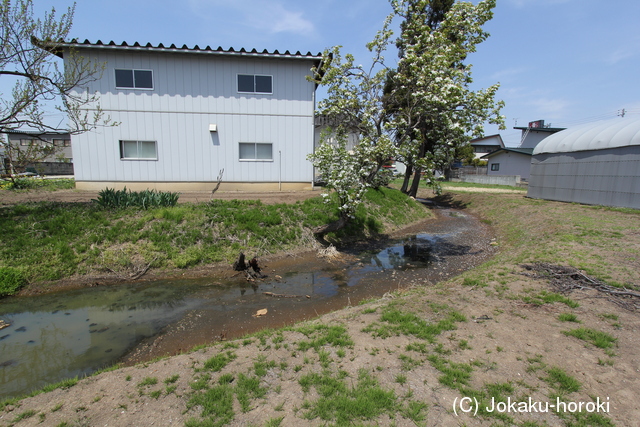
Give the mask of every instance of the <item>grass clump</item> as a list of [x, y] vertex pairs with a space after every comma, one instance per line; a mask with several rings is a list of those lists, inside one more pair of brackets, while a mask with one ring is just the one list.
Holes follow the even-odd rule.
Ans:
[[383, 324], [375, 323], [363, 329], [363, 331], [372, 333], [375, 337], [385, 338], [394, 335], [412, 335], [418, 338], [434, 343], [436, 336], [445, 331], [456, 329], [455, 322], [467, 321], [465, 317], [459, 313], [451, 311], [442, 319], [436, 323], [429, 323], [415, 314], [410, 312], [404, 312], [396, 308], [386, 308], [380, 318]]
[[568, 331], [563, 331], [563, 334], [570, 336], [589, 342], [595, 346], [599, 348], [606, 349], [614, 346], [617, 340], [616, 338], [607, 333], [588, 328], [578, 328]]
[[305, 351], [311, 348], [315, 349], [317, 351], [322, 347], [326, 345], [331, 345], [337, 347], [349, 347], [353, 346], [353, 342], [347, 332], [347, 329], [341, 325], [330, 326], [322, 324], [315, 324], [311, 325], [304, 325], [294, 330], [307, 336], [311, 340], [307, 341], [302, 341], [298, 343], [298, 350]]
[[558, 315], [558, 320], [564, 322], [571, 322], [580, 323], [580, 322], [575, 314], [571, 313], [562, 313]]
[[0, 297], [12, 295], [18, 292], [23, 286], [27, 284], [27, 280], [21, 271], [15, 268], [9, 267], [0, 267]]
[[237, 356], [233, 351], [228, 351], [225, 353], [220, 353], [214, 356], [207, 360], [204, 364], [204, 369], [215, 372], [219, 372], [229, 363], [237, 358]]
[[[384, 413], [392, 415], [400, 408], [393, 390], [385, 390], [380, 387], [376, 379], [371, 377], [365, 370], [360, 370], [356, 383], [349, 387], [344, 380], [346, 373], [338, 373], [335, 377], [327, 372], [321, 374], [313, 373], [304, 376], [298, 381], [306, 393], [311, 387], [315, 388], [320, 397], [314, 402], [306, 402], [304, 406], [306, 410], [303, 417], [309, 420], [318, 418], [328, 422], [334, 421], [336, 425], [350, 425], [357, 421], [373, 420]], [[418, 417], [423, 408], [416, 414], [412, 415]]]
[[579, 304], [569, 298], [557, 293], [542, 290], [537, 294], [533, 296], [526, 296], [522, 298], [523, 302], [530, 304], [538, 305], [551, 304], [557, 302], [563, 303], [564, 304], [571, 308], [575, 308], [579, 307]]

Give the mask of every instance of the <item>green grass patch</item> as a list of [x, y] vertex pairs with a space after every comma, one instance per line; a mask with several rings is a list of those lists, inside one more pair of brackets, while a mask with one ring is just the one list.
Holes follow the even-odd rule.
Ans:
[[317, 352], [322, 346], [329, 345], [336, 347], [349, 347], [353, 346], [353, 341], [348, 334], [346, 328], [341, 325], [336, 325], [330, 326], [322, 324], [310, 324], [292, 329], [301, 333], [310, 338], [310, 340], [298, 342], [298, 350], [305, 351], [311, 348], [315, 349]]
[[558, 315], [558, 320], [564, 322], [571, 322], [580, 323], [580, 322], [577, 317], [578, 316], [573, 313], [562, 313]]
[[563, 370], [557, 367], [552, 367], [547, 370], [548, 376], [541, 378], [557, 391], [559, 395], [563, 395], [579, 391], [582, 385], [573, 377], [569, 375]]
[[18, 292], [21, 288], [27, 284], [27, 280], [21, 271], [15, 268], [9, 267], [0, 267], [0, 297], [12, 295]]
[[[318, 418], [326, 422], [333, 422], [337, 425], [351, 425], [360, 421], [372, 420], [383, 414], [392, 415], [401, 408], [395, 394], [392, 390], [385, 390], [381, 388], [376, 379], [372, 377], [364, 370], [360, 370], [356, 382], [344, 381], [345, 373], [339, 373], [334, 376], [327, 372], [321, 374], [313, 373], [304, 376], [298, 381], [306, 393], [313, 386], [320, 396], [315, 402], [307, 402], [305, 406], [304, 418], [311, 420]], [[420, 417], [424, 407], [418, 408], [414, 406], [412, 415], [415, 419]]]
[[226, 351], [228, 352], [218, 354], [208, 359], [204, 364], [204, 369], [215, 372], [219, 372], [229, 363], [237, 358], [236, 354], [231, 351]]
[[0, 190], [23, 191], [37, 190], [44, 191], [53, 191], [67, 189], [75, 189], [75, 179], [45, 179], [34, 177], [19, 177], [13, 181], [4, 181], [0, 182]]
[[404, 312], [396, 308], [391, 308], [387, 307], [383, 312], [380, 318], [381, 323], [375, 322], [362, 330], [371, 333], [374, 337], [384, 338], [396, 335], [411, 335], [428, 341], [432, 343], [435, 342], [435, 337], [445, 331], [456, 329], [455, 323], [466, 321], [466, 317], [454, 311], [449, 311], [444, 318], [435, 323], [429, 323], [415, 314], [410, 312]]
[[537, 294], [533, 296], [524, 296], [522, 299], [524, 303], [539, 305], [550, 304], [558, 302], [566, 305], [571, 308], [575, 308], [579, 307], [579, 304], [569, 298], [557, 293], [542, 290]]
[[563, 331], [563, 334], [577, 338], [590, 343], [599, 348], [606, 349], [614, 346], [617, 340], [616, 338], [607, 333], [588, 328], [580, 328], [567, 331]]

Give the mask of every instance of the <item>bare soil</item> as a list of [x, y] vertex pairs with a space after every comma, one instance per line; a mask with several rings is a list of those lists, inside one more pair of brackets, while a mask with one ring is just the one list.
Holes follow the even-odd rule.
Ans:
[[[541, 303], [537, 298], [559, 290], [547, 279], [522, 266], [541, 261], [560, 266], [573, 265], [587, 278], [595, 274], [634, 289], [640, 284], [640, 237], [637, 214], [600, 210], [578, 205], [524, 200], [524, 194], [456, 194], [439, 200], [478, 215], [493, 226], [499, 254], [491, 261], [460, 276], [438, 283], [398, 271], [396, 278], [404, 290], [390, 293], [375, 301], [325, 314], [307, 324], [344, 327], [353, 344], [345, 347], [327, 344], [304, 350], [299, 345], [312, 339], [295, 328], [223, 343], [165, 359], [102, 373], [80, 381], [77, 385], [28, 398], [7, 406], [0, 414], [0, 426], [159, 426], [184, 425], [187, 420], [208, 418], [202, 405], [189, 405], [191, 397], [204, 391], [196, 391], [198, 380], [211, 390], [225, 374], [233, 375], [235, 385], [242, 375], [258, 378], [266, 393], [243, 409], [237, 398], [233, 402], [234, 418], [228, 425], [321, 426], [337, 422], [313, 417], [313, 409], [320, 396], [315, 386], [306, 391], [299, 381], [310, 374], [346, 375], [346, 387], [353, 387], [364, 371], [382, 388], [393, 392], [400, 405], [396, 411], [360, 421], [367, 425], [488, 426], [494, 425], [545, 426], [581, 425], [638, 427], [640, 418], [640, 342], [640, 321], [637, 311], [588, 286], [575, 286], [561, 294], [580, 305], [573, 308], [562, 302]], [[512, 411], [503, 417], [462, 413], [457, 403], [471, 392], [523, 401], [556, 403], [556, 395], [566, 402], [607, 402], [606, 412], [578, 415], [553, 411]], [[364, 328], [390, 325], [380, 317], [389, 307], [413, 313], [428, 323], [435, 323], [452, 311], [465, 317], [451, 330], [443, 331], [433, 342], [405, 332], [379, 337]], [[564, 333], [581, 327], [607, 334], [616, 339], [611, 348], [602, 348]], [[236, 357], [218, 371], [203, 369], [206, 361], [219, 354], [231, 354]], [[469, 366], [469, 377], [458, 378], [458, 389], [446, 383], [445, 368], [459, 371]], [[418, 417], [406, 410], [411, 402], [427, 404]], [[573, 378], [579, 385], [569, 390], [563, 388], [565, 378]], [[574, 314], [576, 322], [560, 321], [559, 314]], [[507, 216], [495, 213], [506, 209], [517, 213]], [[258, 374], [257, 364], [266, 364], [266, 370]], [[258, 322], [274, 314], [253, 318]]]
[[[260, 200], [265, 204], [288, 203], [293, 203], [317, 196], [321, 193], [318, 189], [311, 191], [302, 191], [294, 192], [290, 191], [258, 192], [217, 192], [213, 194], [208, 191], [197, 191], [181, 192], [178, 203], [195, 203], [207, 201], [214, 199], [229, 200], [233, 199], [248, 200]], [[3, 191], [0, 195], [0, 206], [34, 202], [61, 202], [82, 203], [89, 202], [99, 196], [97, 191], [72, 190], [44, 191]]]

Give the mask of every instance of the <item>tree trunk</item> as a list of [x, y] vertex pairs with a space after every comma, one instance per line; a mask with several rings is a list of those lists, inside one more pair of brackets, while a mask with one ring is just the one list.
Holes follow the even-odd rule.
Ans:
[[415, 172], [412, 184], [410, 189], [408, 195], [415, 198], [417, 197], [417, 192], [419, 187], [421, 176], [422, 169], [423, 168], [419, 167], [415, 169]]
[[408, 189], [409, 183], [411, 176], [413, 173], [413, 169], [412, 165], [408, 164], [407, 164], [402, 186], [401, 187], [400, 191], [403, 193], [407, 194], [408, 193]]
[[341, 215], [338, 220], [328, 224], [322, 226], [316, 227], [313, 231], [314, 235], [322, 237], [328, 233], [337, 231], [337, 230], [341, 229], [346, 226], [349, 221], [349, 217], [343, 216]]

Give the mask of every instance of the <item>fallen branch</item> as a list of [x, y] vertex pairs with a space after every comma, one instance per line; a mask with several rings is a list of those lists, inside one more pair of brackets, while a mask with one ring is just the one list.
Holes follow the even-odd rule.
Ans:
[[605, 284], [605, 283], [590, 277], [582, 272], [574, 268], [546, 263], [538, 263], [530, 265], [522, 265], [523, 268], [534, 273], [521, 273], [526, 276], [537, 279], [547, 279], [552, 286], [560, 292], [570, 292], [576, 289], [582, 290], [587, 289], [592, 289], [607, 295], [609, 300], [629, 310], [639, 309], [640, 293], [626, 288], [620, 288]]
[[[278, 294], [271, 292], [263, 292], [263, 294], [269, 296], [279, 298], [301, 298], [304, 296], [300, 295], [294, 295]], [[308, 295], [306, 295], [303, 297], [310, 298], [310, 296]]]

